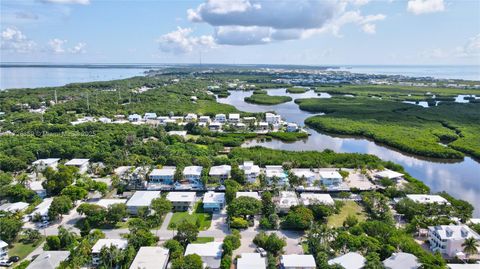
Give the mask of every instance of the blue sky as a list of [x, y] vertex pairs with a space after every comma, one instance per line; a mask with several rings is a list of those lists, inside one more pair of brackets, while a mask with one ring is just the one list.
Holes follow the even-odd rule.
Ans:
[[444, 0], [328, 0], [317, 1], [301, 0], [268, 0], [155, 1], [151, 0], [132, 1], [120, 0], [1, 0], [1, 62], [99, 63], [198, 63], [201, 57], [204, 63], [228, 63], [244, 64], [255, 63], [323, 65], [332, 64], [471, 64], [480, 65], [480, 1]]

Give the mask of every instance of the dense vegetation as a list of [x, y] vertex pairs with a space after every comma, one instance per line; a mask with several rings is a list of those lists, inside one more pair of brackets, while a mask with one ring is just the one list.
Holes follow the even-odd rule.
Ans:
[[303, 87], [290, 87], [285, 90], [289, 93], [295, 94], [299, 94], [307, 92], [308, 89]]
[[[368, 98], [346, 98], [338, 97], [329, 99], [305, 99], [297, 100], [300, 109], [312, 112], [323, 112], [327, 115], [315, 116], [306, 119], [305, 123], [317, 130], [331, 133], [364, 136], [409, 153], [436, 158], [463, 158], [463, 152], [480, 158], [480, 126], [475, 123], [480, 121], [480, 106], [476, 104], [444, 104], [426, 109], [413, 105], [398, 102]], [[448, 144], [446, 147], [439, 143]]]
[[269, 95], [264, 91], [255, 91], [250, 97], [246, 97], [244, 98], [245, 102], [257, 104], [268, 105], [275, 105], [287, 102], [292, 101], [292, 98], [288, 96], [273, 96]]

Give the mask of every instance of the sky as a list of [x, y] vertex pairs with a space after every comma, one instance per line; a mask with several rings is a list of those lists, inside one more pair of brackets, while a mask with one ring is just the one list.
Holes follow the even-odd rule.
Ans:
[[480, 1], [476, 0], [244, 0], [201, 0], [197, 1], [137, 0], [0, 0], [1, 62], [90, 63], [200, 63], [253, 64], [357, 65], [480, 65]]

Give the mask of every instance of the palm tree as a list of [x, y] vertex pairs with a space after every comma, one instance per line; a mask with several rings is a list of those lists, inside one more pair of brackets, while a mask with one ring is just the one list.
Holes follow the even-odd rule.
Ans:
[[21, 173], [21, 174], [17, 176], [17, 182], [21, 185], [25, 187], [28, 185], [31, 180], [29, 176], [25, 173]]
[[478, 248], [480, 247], [480, 243], [474, 237], [470, 237], [470, 238], [465, 239], [464, 243], [462, 243], [463, 251], [465, 253], [469, 256], [466, 257], [468, 257], [471, 255], [477, 254], [478, 252]]

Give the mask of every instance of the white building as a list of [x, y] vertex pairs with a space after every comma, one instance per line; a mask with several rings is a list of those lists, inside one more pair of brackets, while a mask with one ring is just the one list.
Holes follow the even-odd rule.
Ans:
[[228, 120], [227, 119], [225, 114], [216, 114], [215, 117], [215, 121], [220, 123], [224, 123]]
[[288, 123], [286, 129], [287, 132], [294, 132], [298, 131], [298, 125], [295, 123]]
[[213, 192], [214, 191], [209, 191], [204, 194], [203, 201], [203, 207], [205, 212], [212, 212], [217, 213], [221, 211], [225, 205], [225, 193]]
[[176, 167], [174, 166], [165, 166], [159, 169], [154, 169], [150, 172], [149, 177], [149, 182], [154, 183], [158, 183], [162, 184], [169, 185], [173, 184], [174, 180], [174, 176], [176, 172]]
[[185, 121], [188, 122], [193, 122], [197, 121], [198, 116], [196, 114], [192, 113], [188, 113], [186, 117], [185, 115]]
[[281, 117], [282, 116], [271, 113], [266, 113], [265, 116], [265, 121], [269, 124], [273, 125], [277, 125], [281, 123]]
[[187, 133], [187, 131], [177, 131], [171, 130], [173, 131], [168, 131], [168, 135], [172, 136], [173, 135], [181, 136], [182, 137], [186, 137]]
[[430, 244], [430, 250], [434, 252], [437, 251], [449, 257], [452, 257], [464, 255], [463, 250], [462, 244], [464, 243], [465, 239], [473, 237], [476, 240], [480, 242], [480, 235], [478, 234], [466, 225], [443, 225], [439, 226], [429, 226], [428, 229], [429, 229], [428, 240]]
[[156, 120], [157, 118], [157, 114], [155, 113], [145, 113], [144, 116], [144, 118], [143, 118], [145, 121], [150, 120]]
[[339, 185], [343, 180], [342, 176], [336, 171], [320, 171], [319, 173], [320, 179], [322, 184], [326, 186]]
[[223, 124], [219, 122], [215, 121], [215, 122], [210, 123], [208, 127], [210, 131], [219, 131], [223, 128], [222, 127]]
[[126, 203], [128, 212], [134, 215], [138, 214], [138, 209], [142, 207], [150, 207], [151, 202], [152, 200], [160, 197], [160, 191], [136, 191], [132, 196]]
[[267, 131], [269, 130], [269, 126], [267, 122], [259, 122], [257, 125], [257, 129], [260, 131]]
[[56, 170], [60, 159], [58, 158], [48, 158], [46, 159], [40, 159], [33, 162], [32, 165], [37, 171], [43, 171], [48, 167], [49, 167]]
[[142, 119], [141, 115], [137, 114], [133, 114], [128, 116], [128, 121], [133, 122], [140, 122]]
[[240, 114], [235, 113], [231, 113], [230, 115], [229, 113], [229, 117], [228, 121], [231, 123], [239, 123], [240, 121]]
[[282, 255], [281, 260], [281, 264], [283, 269], [297, 269], [299, 268], [304, 269], [316, 269], [316, 264], [313, 255], [300, 255], [295, 254], [291, 255]]
[[70, 253], [69, 251], [44, 251], [39, 255], [25, 268], [28, 269], [55, 269], [59, 266], [61, 262], [65, 261], [69, 257]]
[[261, 257], [260, 253], [242, 253], [240, 258], [237, 259], [237, 269], [266, 269], [266, 262], [265, 258]]
[[140, 248], [135, 257], [135, 258], [129, 268], [132, 269], [166, 269], [167, 267], [169, 256], [169, 250], [165, 248], [161, 247], [144, 247], [146, 246]]
[[394, 253], [388, 258], [383, 261], [383, 263], [386, 269], [416, 269], [420, 267], [421, 265], [418, 261], [417, 257], [412, 254], [408, 253], [400, 252], [398, 253]]
[[244, 161], [243, 165], [239, 165], [239, 169], [243, 170], [247, 181], [250, 183], [255, 183], [257, 179], [260, 174], [260, 168], [258, 165], [254, 165], [254, 162], [250, 161]]
[[107, 208], [112, 205], [119, 204], [126, 204], [127, 200], [125, 199], [101, 199], [95, 203], [98, 205], [102, 207]]
[[40, 198], [45, 198], [46, 196], [46, 191], [43, 186], [42, 183], [42, 181], [31, 181], [33, 182], [29, 182], [28, 185], [29, 189], [30, 189], [36, 193]]
[[109, 248], [111, 246], [116, 246], [118, 249], [123, 250], [127, 247], [128, 243], [128, 239], [99, 239], [96, 243], [92, 248], [91, 255], [92, 253], [92, 263], [94, 266], [99, 265], [101, 261], [101, 257], [100, 253], [102, 248], [105, 247]]
[[297, 196], [295, 192], [291, 191], [280, 191], [279, 196], [274, 199], [278, 202], [276, 203], [277, 207], [277, 211], [280, 213], [287, 213], [290, 209], [293, 206], [297, 206], [300, 204]]
[[218, 166], [213, 166], [210, 168], [209, 175], [211, 177], [217, 178], [218, 179], [222, 182], [230, 177], [231, 170], [231, 166], [229, 165], [222, 165]]
[[13, 203], [6, 203], [2, 205], [0, 205], [0, 211], [10, 212], [11, 213], [20, 212], [26, 209], [29, 205], [28, 203], [22, 202], [17, 202]]
[[82, 159], [78, 158], [80, 159], [72, 159], [64, 164], [66, 165], [64, 166], [73, 166], [78, 168], [79, 169], [79, 173], [86, 173], [89, 167], [89, 159]]
[[397, 180], [403, 178], [404, 174], [394, 171], [388, 169], [384, 169], [386, 170], [380, 171], [375, 173], [374, 176], [375, 177], [379, 179], [384, 178]]
[[309, 169], [303, 168], [294, 168], [290, 170], [291, 173], [300, 179], [303, 178], [305, 179], [306, 183], [310, 186], [314, 185], [314, 182], [318, 180], [319, 180], [319, 174], [314, 172]]
[[409, 194], [405, 196], [409, 199], [417, 203], [425, 204], [429, 204], [434, 203], [447, 205], [450, 204], [446, 199], [439, 195], [433, 195], [415, 194]]
[[307, 206], [313, 204], [315, 204], [334, 205], [334, 201], [330, 195], [331, 194], [311, 193], [307, 193], [305, 192], [300, 194], [300, 200], [303, 205]]
[[8, 243], [7, 243], [0, 239], [0, 260], [5, 259], [9, 258], [8, 257]]
[[220, 267], [222, 252], [222, 242], [210, 242], [203, 244], [188, 244], [186, 249], [184, 255], [196, 254], [200, 256], [204, 264], [204, 268], [208, 266], [208, 268], [215, 269], [221, 268]]
[[360, 269], [364, 267], [366, 260], [363, 256], [356, 252], [350, 252], [335, 258], [328, 261], [328, 264], [331, 265], [337, 264], [342, 266], [345, 269]]
[[274, 180], [275, 178], [276, 180], [278, 185], [287, 185], [289, 182], [287, 173], [286, 173], [281, 165], [269, 165], [265, 166], [265, 177], [269, 184], [273, 184]]
[[189, 181], [190, 184], [201, 186], [202, 185], [201, 180], [201, 176], [203, 168], [202, 166], [186, 166], [183, 171], [183, 178]]
[[46, 198], [39, 204], [35, 207], [35, 209], [30, 215], [31, 218], [38, 215], [39, 217], [40, 215], [43, 220], [47, 220], [48, 218], [48, 212], [51, 204], [53, 200], [53, 198]]
[[191, 209], [195, 203], [196, 199], [196, 193], [194, 192], [169, 192], [167, 195], [166, 199], [168, 200], [172, 203], [174, 211], [186, 211]]
[[236, 194], [236, 198], [241, 197], [249, 197], [259, 200], [261, 200], [261, 197], [258, 192], [237, 192]]
[[200, 116], [199, 118], [199, 122], [202, 123], [210, 123], [211, 121], [210, 117], [208, 116]]

